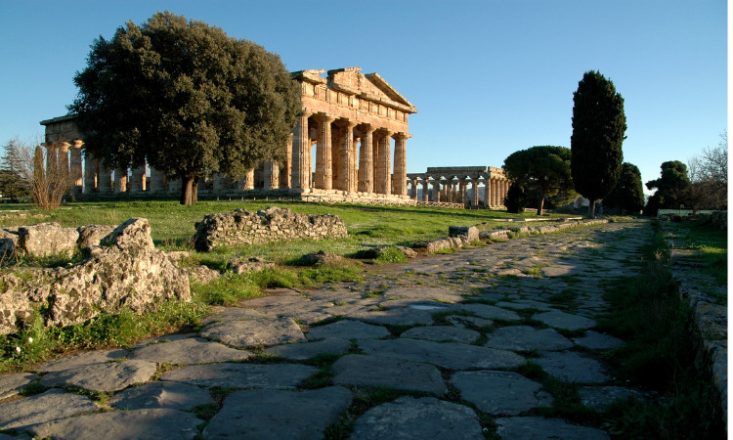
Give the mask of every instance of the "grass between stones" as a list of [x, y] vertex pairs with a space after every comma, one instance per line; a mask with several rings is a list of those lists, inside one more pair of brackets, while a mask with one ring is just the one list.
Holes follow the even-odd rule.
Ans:
[[666, 439], [725, 438], [725, 429], [719, 404], [720, 399], [706, 372], [709, 367], [696, 351], [698, 343], [690, 333], [691, 313], [687, 304], [680, 299], [678, 291], [666, 264], [669, 256], [669, 251], [657, 224], [652, 241], [644, 250], [644, 264], [639, 277], [619, 281], [608, 286], [606, 297], [611, 306], [611, 313], [599, 323], [602, 329], [628, 341], [625, 346], [612, 352], [609, 359], [622, 379], [655, 390], [660, 396], [653, 401], [614, 406], [606, 415], [608, 430], [619, 438], [661, 438]]

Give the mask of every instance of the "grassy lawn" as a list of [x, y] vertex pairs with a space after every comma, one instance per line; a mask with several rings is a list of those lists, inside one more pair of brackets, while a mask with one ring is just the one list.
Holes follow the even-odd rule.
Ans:
[[701, 270], [714, 278], [719, 285], [726, 285], [727, 281], [727, 231], [719, 228], [703, 220], [690, 220], [678, 223], [670, 223], [671, 228], [674, 230], [677, 240], [682, 242], [680, 247], [697, 250], [696, 255], [701, 264]]
[[[58, 222], [66, 226], [78, 226], [88, 224], [118, 224], [131, 217], [145, 217], [151, 222], [152, 234], [157, 246], [167, 249], [193, 250], [191, 240], [195, 231], [194, 224], [210, 213], [229, 212], [237, 208], [253, 211], [271, 206], [287, 208], [299, 213], [312, 214], [335, 214], [343, 219], [349, 231], [349, 237], [345, 239], [313, 241], [302, 240], [217, 250], [207, 255], [200, 255], [201, 259], [212, 263], [235, 256], [260, 256], [283, 264], [307, 253], [321, 250], [341, 255], [349, 255], [369, 247], [384, 245], [407, 245], [447, 235], [448, 225], [466, 226], [486, 222], [483, 228], [500, 227], [508, 224], [497, 220], [519, 217], [502, 211], [452, 209], [424, 207], [397, 207], [317, 204], [313, 203], [261, 201], [203, 201], [191, 207], [185, 207], [174, 201], [146, 201], [136, 202], [122, 201], [120, 202], [72, 203], [52, 212], [33, 210], [30, 206], [14, 205], [0, 205], [0, 226], [16, 226], [51, 221]], [[535, 217], [534, 213], [524, 213], [524, 217]]]

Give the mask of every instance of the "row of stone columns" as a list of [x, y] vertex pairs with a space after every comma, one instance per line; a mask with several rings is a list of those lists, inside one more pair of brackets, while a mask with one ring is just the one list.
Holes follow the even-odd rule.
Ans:
[[[479, 183], [483, 180], [476, 177], [469, 180], [435, 179], [430, 181], [430, 175], [426, 179], [420, 180], [413, 178], [410, 182], [412, 189], [410, 196], [417, 201], [421, 201], [418, 195], [418, 186], [422, 186], [422, 201], [425, 202], [431, 201], [436, 202], [452, 202], [464, 204], [468, 204], [468, 184], [470, 181], [472, 187], [470, 205], [476, 207], [481, 205], [481, 195]], [[505, 179], [491, 178], [487, 181], [484, 180], [484, 194], [483, 201], [485, 207], [496, 207], [504, 205], [504, 199], [511, 183]]]

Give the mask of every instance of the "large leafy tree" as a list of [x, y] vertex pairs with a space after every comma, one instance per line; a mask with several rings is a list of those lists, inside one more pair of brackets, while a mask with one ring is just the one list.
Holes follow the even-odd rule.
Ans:
[[622, 171], [616, 186], [603, 200], [603, 205], [613, 208], [638, 214], [640, 210], [644, 207], [644, 197], [641, 179], [641, 175], [639, 169], [634, 164], [624, 162], [622, 165]]
[[668, 161], [661, 164], [661, 178], [650, 181], [645, 184], [649, 190], [656, 189], [656, 197], [660, 208], [679, 208], [681, 204], [685, 203], [685, 199], [690, 185], [687, 166], [683, 163], [679, 161]]
[[77, 114], [79, 127], [85, 134], [86, 147], [95, 157], [104, 159], [109, 166], [125, 169], [147, 160], [150, 165], [172, 177], [182, 178], [181, 204], [194, 203], [198, 180], [217, 172], [238, 178], [263, 159], [281, 157], [301, 103], [299, 89], [278, 57], [253, 43], [228, 37], [221, 29], [163, 11], [157, 13], [140, 27], [131, 22], [117, 29], [111, 41], [100, 37], [93, 43], [86, 68], [74, 77], [80, 93], [70, 109]]
[[505, 159], [503, 167], [513, 186], [537, 192], [538, 198], [538, 206], [537, 215], [543, 215], [545, 197], [556, 195], [562, 190], [572, 187], [571, 168], [571, 153], [568, 148], [557, 146], [536, 146], [525, 150], [521, 150], [513, 153]]
[[591, 217], [595, 217], [595, 201], [603, 198], [615, 187], [620, 174], [623, 160], [622, 145], [627, 127], [622, 96], [616, 90], [614, 84], [597, 71], [590, 71], [585, 73], [574, 95], [574, 104], [572, 122], [573, 131], [571, 138], [572, 164], [572, 175], [576, 190], [590, 200], [589, 213]]

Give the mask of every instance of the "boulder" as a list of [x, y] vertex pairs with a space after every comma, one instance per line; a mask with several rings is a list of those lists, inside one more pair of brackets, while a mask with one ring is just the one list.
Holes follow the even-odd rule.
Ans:
[[100, 242], [101, 246], [113, 246], [120, 250], [134, 252], [146, 252], [155, 250], [154, 244], [150, 232], [151, 228], [148, 220], [141, 218], [131, 218], [118, 226]]
[[71, 228], [63, 227], [57, 223], [42, 223], [32, 226], [23, 226], [18, 229], [19, 235], [19, 246], [21, 250], [29, 256], [38, 257], [58, 256], [62, 255], [71, 256], [76, 251], [77, 247], [78, 233], [76, 228]]
[[323, 252], [322, 250], [317, 252], [303, 255], [298, 262], [301, 265], [308, 266], [336, 265], [343, 262], [343, 257], [335, 254]]
[[186, 268], [185, 269], [188, 273], [190, 280], [197, 283], [202, 284], [207, 284], [217, 279], [221, 276], [221, 273], [204, 265], [200, 265]]
[[266, 269], [272, 268], [274, 267], [274, 263], [266, 261], [259, 257], [250, 257], [248, 258], [236, 258], [227, 262], [227, 269], [228, 269], [237, 274], [243, 274], [253, 272], [260, 272]]
[[469, 243], [480, 240], [480, 233], [478, 228], [474, 226], [449, 226], [449, 237], [457, 237], [461, 238], [465, 242]]
[[78, 228], [77, 227], [78, 235], [77, 247], [82, 251], [86, 251], [90, 250], [94, 247], [99, 246], [102, 239], [114, 231], [115, 227], [114, 225], [100, 225], [92, 224], [90, 225], [85, 225]]

